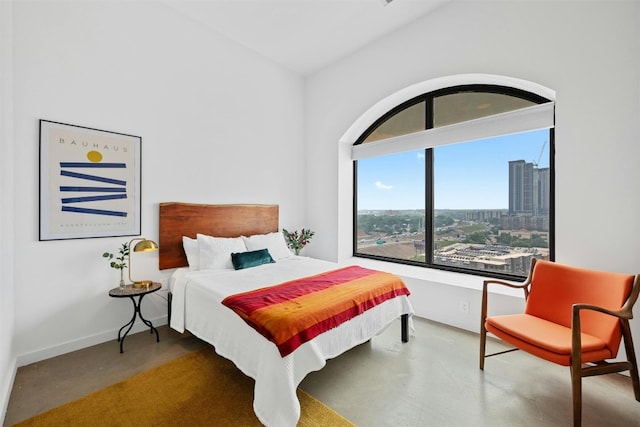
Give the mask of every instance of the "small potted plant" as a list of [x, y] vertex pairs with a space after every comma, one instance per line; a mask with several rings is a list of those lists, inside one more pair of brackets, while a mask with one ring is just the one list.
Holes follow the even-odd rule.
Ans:
[[299, 233], [297, 230], [290, 232], [283, 228], [283, 232], [287, 245], [290, 249], [294, 251], [295, 255], [299, 255], [300, 251], [307, 245], [315, 233], [309, 229], [303, 228]]
[[126, 261], [129, 255], [129, 244], [126, 242], [121, 245], [118, 251], [117, 257], [114, 253], [104, 252], [102, 256], [108, 260], [112, 268], [120, 270], [120, 282], [119, 287], [125, 287], [124, 276], [124, 270], [127, 266]]

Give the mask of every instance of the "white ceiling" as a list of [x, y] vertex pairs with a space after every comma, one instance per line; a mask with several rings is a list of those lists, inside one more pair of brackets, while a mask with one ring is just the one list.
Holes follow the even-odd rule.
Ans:
[[432, 11], [449, 0], [393, 0], [387, 4], [387, 0], [164, 0], [167, 4], [191, 18], [204, 24], [244, 46], [264, 55], [279, 64], [301, 75], [308, 75], [385, 35]]

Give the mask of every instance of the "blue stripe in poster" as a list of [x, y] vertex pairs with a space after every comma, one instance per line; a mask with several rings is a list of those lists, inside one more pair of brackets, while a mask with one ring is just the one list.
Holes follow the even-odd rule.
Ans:
[[114, 193], [121, 193], [126, 192], [126, 189], [122, 187], [96, 187], [74, 186], [61, 186], [60, 189], [61, 192], [91, 192]]
[[104, 210], [83, 208], [68, 206], [62, 206], [62, 212], [70, 212], [100, 215], [126, 217], [128, 212], [114, 211]]
[[69, 177], [82, 179], [101, 182], [126, 186], [126, 181], [109, 178], [99, 176], [83, 174], [64, 170], [61, 171], [61, 176], [65, 176]]
[[61, 199], [62, 203], [70, 203], [87, 202], [98, 201], [111, 200], [124, 199], [127, 197], [126, 194], [118, 194], [116, 195], [90, 196], [79, 197], [63, 198]]

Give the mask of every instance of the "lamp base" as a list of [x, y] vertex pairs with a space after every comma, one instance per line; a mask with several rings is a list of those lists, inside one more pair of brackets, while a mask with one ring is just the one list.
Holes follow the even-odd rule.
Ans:
[[146, 281], [141, 281], [133, 282], [132, 285], [133, 288], [148, 288], [152, 283], [152, 281], [148, 280], [144, 280]]

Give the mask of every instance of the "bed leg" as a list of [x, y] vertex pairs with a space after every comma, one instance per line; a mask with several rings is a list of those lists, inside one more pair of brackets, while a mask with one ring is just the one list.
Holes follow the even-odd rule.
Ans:
[[168, 304], [167, 310], [168, 318], [168, 325], [170, 326], [171, 319], [172, 301], [172, 294], [170, 291], [168, 294], [168, 300], [167, 298]]
[[408, 314], [404, 314], [402, 315], [401, 316], [401, 341], [405, 343], [409, 341], [409, 316]]

